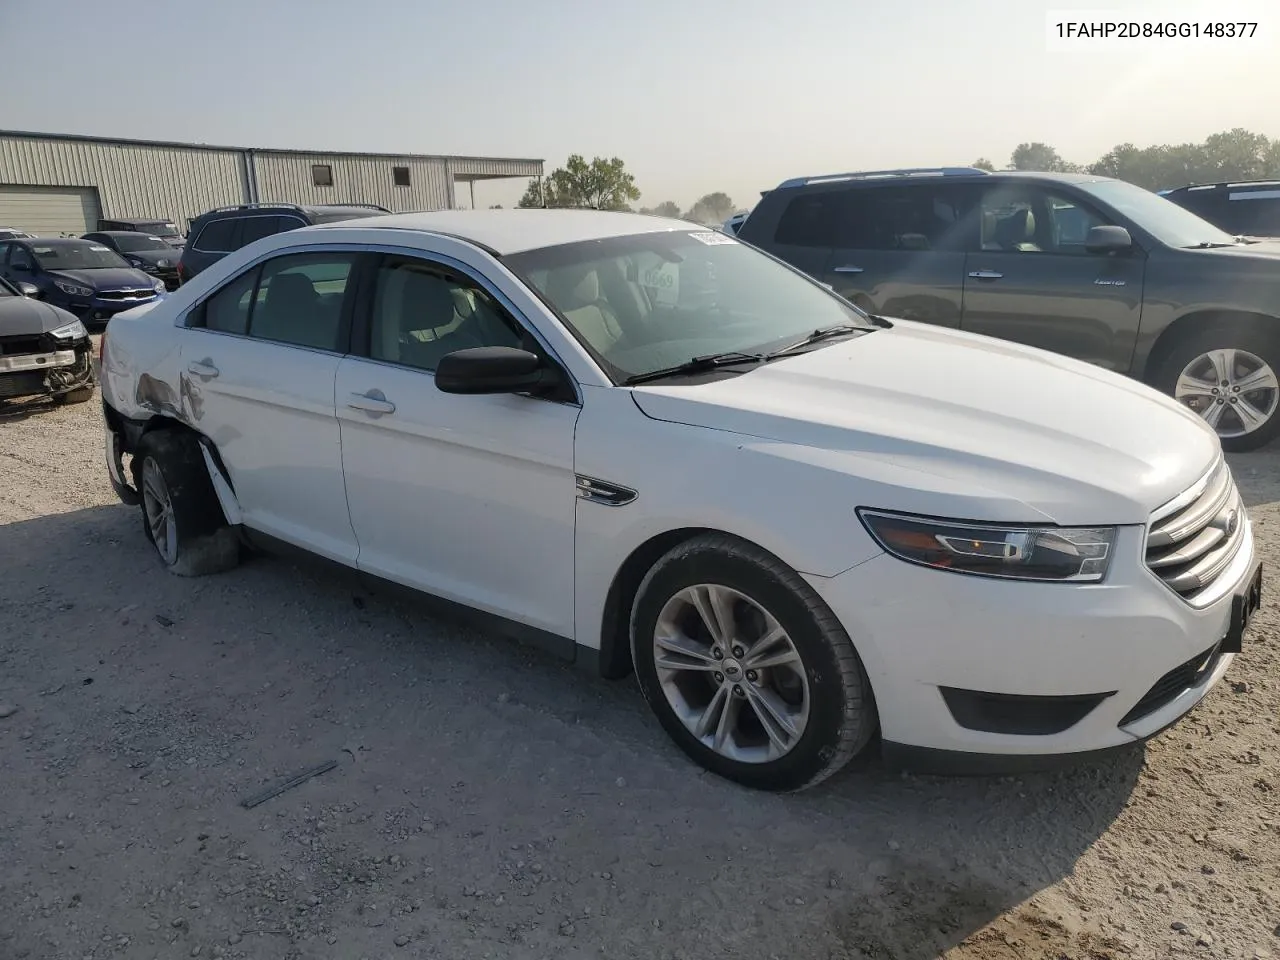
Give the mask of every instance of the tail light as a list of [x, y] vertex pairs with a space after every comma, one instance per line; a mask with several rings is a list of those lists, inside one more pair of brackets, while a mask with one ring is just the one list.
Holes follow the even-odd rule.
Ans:
[[181, 284], [187, 279], [185, 275], [182, 261], [179, 259], [175, 266], [175, 270], [177, 277], [178, 283]]

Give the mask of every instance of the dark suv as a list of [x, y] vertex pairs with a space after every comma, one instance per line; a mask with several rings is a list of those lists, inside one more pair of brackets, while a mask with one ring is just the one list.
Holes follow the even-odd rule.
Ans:
[[1217, 183], [1188, 185], [1160, 193], [1169, 200], [1197, 214], [1215, 225], [1232, 234], [1262, 237], [1280, 237], [1280, 180]]
[[[1254, 449], [1280, 431], [1280, 243], [1240, 240], [1161, 196], [1123, 181], [1083, 175], [1014, 172], [989, 173], [970, 167], [841, 174], [788, 180], [765, 195], [738, 230], [738, 236], [806, 272], [868, 312], [956, 328], [1015, 341], [1075, 357], [1140, 379], [1175, 397], [1214, 427], [1228, 450]], [[903, 370], [904, 390], [923, 371]], [[1000, 390], [1001, 384], [974, 383], [975, 390]]]
[[201, 215], [192, 220], [178, 266], [180, 281], [185, 282], [228, 254], [258, 239], [304, 226], [385, 214], [390, 212], [385, 208], [371, 204], [315, 205], [304, 206], [285, 203], [257, 203], [221, 207]]

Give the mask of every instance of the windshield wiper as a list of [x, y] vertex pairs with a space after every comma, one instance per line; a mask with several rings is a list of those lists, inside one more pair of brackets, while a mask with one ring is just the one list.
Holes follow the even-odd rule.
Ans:
[[622, 381], [624, 385], [634, 385], [675, 375], [701, 373], [725, 366], [748, 363], [758, 363], [770, 359], [769, 355], [736, 351], [727, 351], [719, 353], [694, 357], [682, 363], [648, 372], [631, 376]]
[[853, 324], [839, 324], [817, 329], [806, 336], [764, 355], [766, 360], [784, 356], [795, 350], [830, 339], [842, 336], [868, 332], [871, 328], [865, 326]]

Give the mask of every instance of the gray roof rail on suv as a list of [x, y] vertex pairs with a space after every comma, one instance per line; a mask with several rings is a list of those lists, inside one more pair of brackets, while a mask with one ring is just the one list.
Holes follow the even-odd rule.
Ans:
[[[1253, 450], [1280, 434], [1280, 242], [1250, 240], [1231, 235], [1166, 198], [1126, 182], [1092, 175], [985, 171], [961, 166], [844, 173], [791, 179], [768, 191], [737, 230], [739, 238], [789, 263], [871, 313], [957, 328], [1050, 350], [1140, 379], [1177, 399], [1213, 427], [1227, 450]], [[1001, 389], [999, 384], [974, 384], [974, 389]], [[903, 370], [905, 390], [913, 373]]]
[[180, 280], [185, 282], [231, 252], [263, 237], [309, 225], [353, 219], [390, 213], [386, 208], [373, 204], [363, 203], [298, 205], [289, 203], [269, 202], [230, 205], [216, 208], [193, 219], [178, 265]]

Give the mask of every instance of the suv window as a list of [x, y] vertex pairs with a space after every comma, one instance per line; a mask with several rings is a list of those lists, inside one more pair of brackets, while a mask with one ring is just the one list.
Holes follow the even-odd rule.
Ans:
[[34, 272], [35, 268], [35, 263], [32, 256], [27, 249], [17, 244], [12, 244], [11, 249], [9, 263], [10, 268], [22, 265], [29, 271]]
[[198, 308], [189, 325], [227, 333], [244, 334], [265, 340], [331, 351], [341, 351], [342, 308], [356, 254], [335, 252], [283, 255], [246, 271], [221, 288]]
[[1109, 221], [1092, 209], [1064, 195], [1031, 186], [1019, 186], [993, 189], [984, 194], [981, 206], [981, 250], [988, 251], [1088, 255], [1084, 245], [1088, 232], [1095, 226], [1106, 225]]
[[233, 239], [237, 249], [262, 238], [281, 232], [280, 218], [275, 216], [253, 216], [245, 218], [241, 221], [241, 229], [239, 237]]
[[963, 223], [962, 194], [951, 186], [933, 186], [865, 188], [850, 192], [842, 220], [837, 246], [853, 249], [899, 251], [926, 251], [961, 247], [960, 232]]
[[429, 261], [407, 257], [387, 257], [378, 268], [374, 287], [369, 352], [370, 358], [428, 371], [435, 370], [441, 357], [456, 350], [484, 346], [522, 346], [524, 339], [521, 327], [487, 291], [470, 280]]
[[806, 247], [830, 248], [836, 245], [837, 224], [840, 217], [841, 203], [843, 192], [802, 193], [791, 201], [780, 217], [774, 240], [777, 244]]
[[236, 228], [240, 221], [234, 218], [225, 218], [210, 221], [203, 227], [193, 243], [193, 249], [204, 252], [227, 253], [235, 250], [235, 238]]

